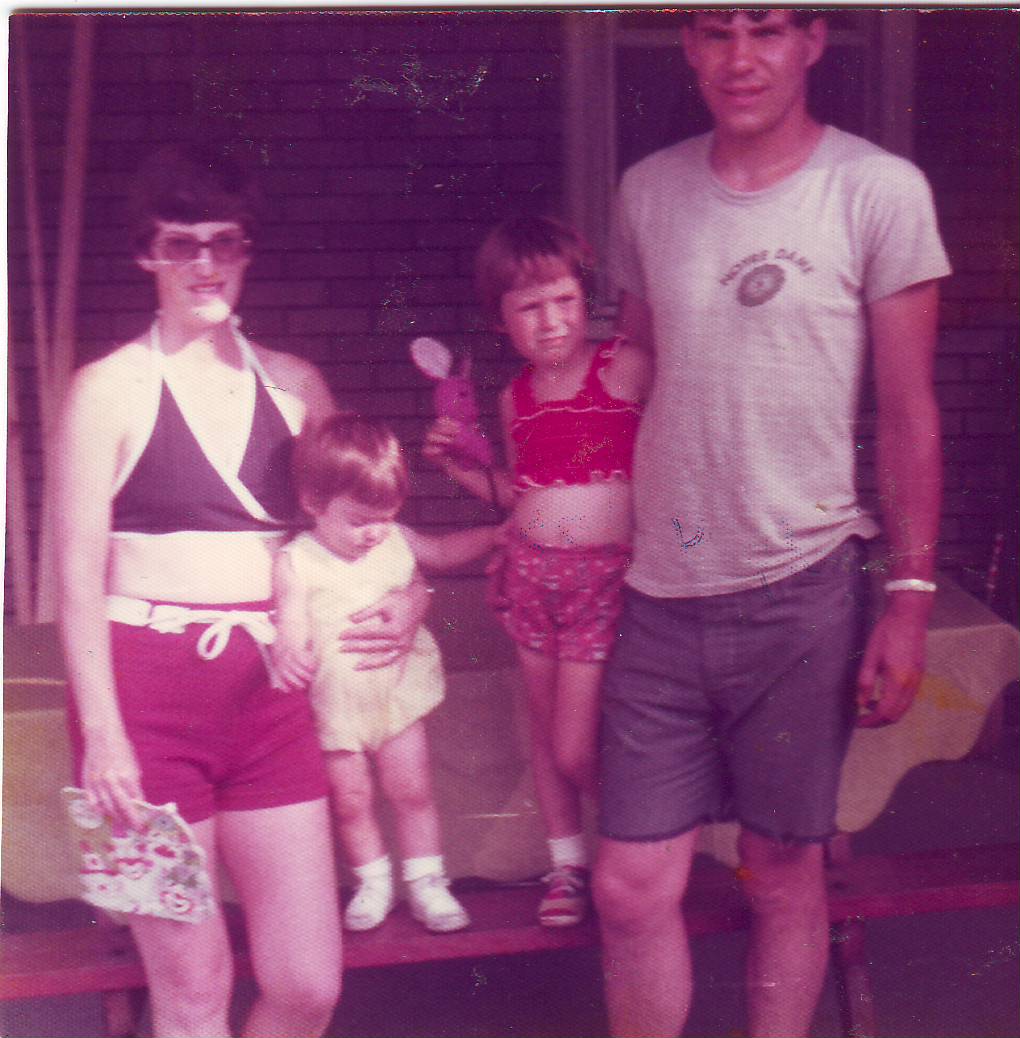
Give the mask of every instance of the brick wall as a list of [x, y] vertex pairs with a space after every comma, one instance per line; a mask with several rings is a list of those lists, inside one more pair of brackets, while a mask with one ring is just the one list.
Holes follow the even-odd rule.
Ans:
[[936, 374], [944, 425], [945, 487], [942, 532], [942, 559], [971, 590], [982, 593], [996, 531], [1006, 534], [997, 607], [1016, 620], [1017, 466], [1018, 261], [1020, 230], [1017, 118], [1019, 13], [1005, 10], [965, 11], [930, 11], [919, 15], [916, 88], [916, 159], [931, 179], [954, 274], [943, 285], [942, 328]]
[[[134, 168], [156, 145], [196, 130], [248, 140], [271, 204], [240, 307], [246, 331], [257, 341], [310, 358], [321, 366], [340, 402], [390, 419], [413, 457], [431, 409], [431, 389], [407, 360], [407, 344], [416, 333], [438, 336], [457, 351], [471, 350], [488, 421], [514, 362], [485, 328], [472, 302], [472, 253], [491, 224], [514, 211], [555, 211], [560, 193], [560, 17], [553, 13], [394, 14], [335, 12], [323, 14], [107, 15], [96, 18], [95, 68], [86, 187], [86, 223], [79, 290], [78, 363], [90, 359], [147, 328], [155, 304], [151, 284], [128, 258], [122, 204]], [[48, 270], [54, 270], [72, 17], [25, 15]], [[12, 118], [10, 294], [11, 340], [20, 386], [33, 526], [38, 522], [40, 464], [31, 354], [31, 322], [18, 125]], [[492, 519], [487, 510], [428, 467], [418, 472], [407, 517], [411, 522], [445, 523]]]
[[[349, 12], [188, 15], [131, 13], [96, 16], [96, 62], [88, 156], [86, 223], [79, 292], [79, 362], [145, 329], [154, 304], [151, 286], [127, 257], [121, 205], [134, 167], [155, 145], [198, 128], [249, 141], [272, 204], [240, 308], [249, 334], [265, 343], [319, 362], [340, 401], [390, 418], [414, 457], [430, 409], [430, 391], [407, 360], [406, 345], [415, 334], [432, 334], [473, 355], [489, 422], [496, 392], [516, 366], [482, 325], [471, 298], [470, 256], [490, 223], [515, 210], [556, 211], [561, 193], [560, 17], [553, 12], [363, 13]], [[919, 15], [916, 112], [917, 159], [931, 178], [955, 273], [947, 283], [937, 375], [944, 416], [947, 475], [942, 561], [976, 591], [981, 588], [995, 530], [1008, 530], [1004, 573], [1015, 573], [1016, 511], [1017, 197], [1017, 13], [1009, 11], [936, 11]], [[72, 16], [26, 15], [29, 59], [48, 269], [54, 271]], [[20, 387], [33, 517], [38, 511], [39, 453], [31, 358], [31, 334], [17, 108], [12, 100], [10, 170], [10, 339]], [[418, 467], [408, 521], [438, 523], [485, 520], [489, 513], [433, 471]], [[12, 51], [12, 84], [19, 55]]]

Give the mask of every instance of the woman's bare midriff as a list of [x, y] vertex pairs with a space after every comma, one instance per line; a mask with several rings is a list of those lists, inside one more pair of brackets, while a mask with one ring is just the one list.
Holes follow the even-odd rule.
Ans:
[[632, 523], [630, 483], [621, 478], [576, 485], [561, 485], [527, 489], [517, 500], [511, 518], [511, 528], [533, 543], [551, 547], [565, 547], [610, 544], [630, 544]]
[[111, 537], [107, 592], [154, 601], [212, 604], [265, 601], [271, 598], [272, 557], [284, 539], [284, 534], [188, 531], [151, 536]]

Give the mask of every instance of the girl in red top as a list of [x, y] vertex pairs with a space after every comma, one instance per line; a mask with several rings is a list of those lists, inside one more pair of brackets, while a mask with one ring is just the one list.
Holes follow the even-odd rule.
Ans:
[[614, 637], [631, 533], [630, 481], [633, 444], [652, 369], [649, 355], [620, 339], [595, 344], [586, 340], [586, 280], [591, 267], [589, 248], [574, 231], [548, 218], [523, 217], [504, 222], [490, 233], [476, 258], [476, 278], [483, 309], [528, 364], [500, 396], [499, 405], [508, 467], [491, 474], [457, 465], [449, 450], [458, 427], [448, 419], [439, 419], [427, 431], [424, 454], [470, 491], [511, 510], [510, 539], [493, 590], [507, 630], [515, 641], [528, 692], [534, 778], [553, 866], [538, 917], [545, 926], [573, 925], [583, 919], [588, 903], [587, 853], [582, 833], [580, 792], [594, 793], [600, 677]]

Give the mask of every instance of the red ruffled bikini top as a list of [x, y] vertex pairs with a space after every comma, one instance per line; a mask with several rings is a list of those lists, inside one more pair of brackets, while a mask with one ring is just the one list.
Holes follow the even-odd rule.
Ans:
[[618, 477], [631, 478], [633, 449], [641, 411], [640, 403], [618, 399], [608, 395], [598, 375], [615, 357], [618, 342], [611, 340], [598, 346], [580, 391], [571, 399], [536, 402], [532, 387], [532, 366], [527, 366], [510, 387], [514, 413], [509, 430], [516, 448], [515, 478], [517, 486], [523, 489], [561, 485], [587, 484], [595, 480]]

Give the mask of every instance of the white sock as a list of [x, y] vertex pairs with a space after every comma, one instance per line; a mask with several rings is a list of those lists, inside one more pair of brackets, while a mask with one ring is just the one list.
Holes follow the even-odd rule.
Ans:
[[427, 876], [443, 876], [445, 871], [443, 855], [429, 855], [406, 859], [402, 862], [402, 873], [404, 881], [410, 883]]
[[582, 867], [587, 867], [588, 860], [586, 842], [583, 834], [579, 833], [571, 836], [547, 839], [552, 864], [555, 867], [567, 865]]
[[351, 869], [361, 883], [370, 883], [374, 881], [390, 880], [392, 872], [391, 862], [388, 855], [384, 855], [379, 858], [360, 866], [355, 866]]

